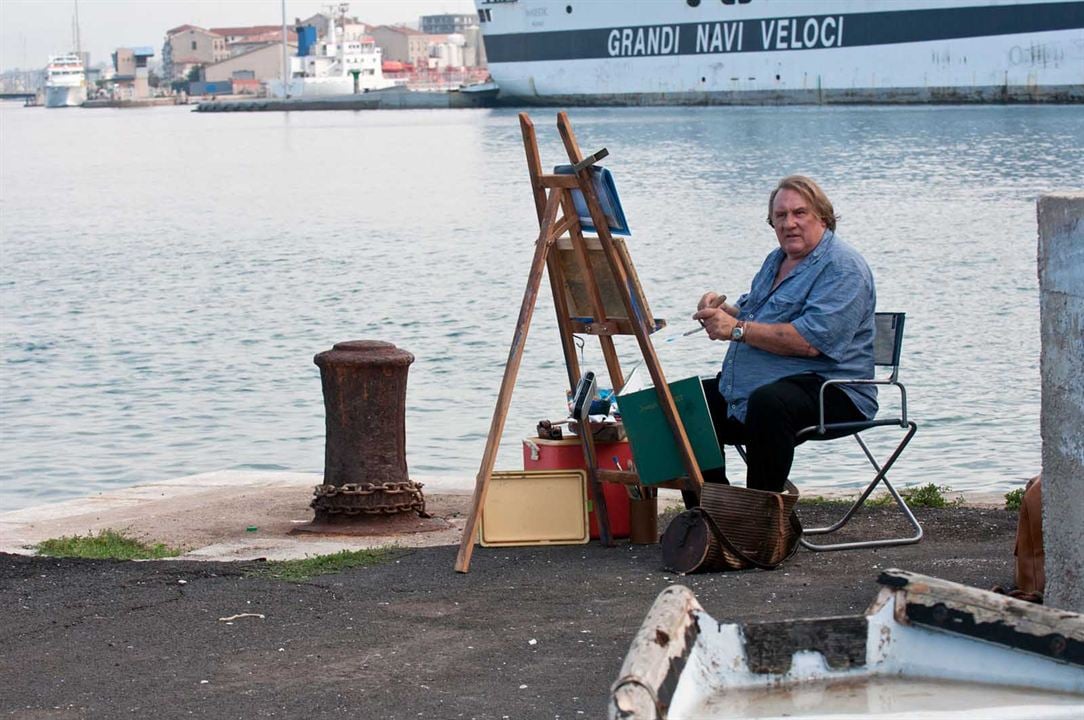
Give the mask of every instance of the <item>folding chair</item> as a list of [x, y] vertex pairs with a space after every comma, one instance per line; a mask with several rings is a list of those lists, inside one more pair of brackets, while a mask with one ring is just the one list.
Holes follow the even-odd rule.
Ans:
[[[820, 411], [820, 424], [800, 430], [797, 438], [815, 441], [825, 441], [853, 435], [877, 474], [839, 521], [829, 526], [804, 529], [804, 535], [826, 535], [841, 529], [865, 502], [879, 484], [883, 484], [914, 530], [914, 534], [906, 537], [824, 544], [815, 544], [803, 538], [800, 543], [812, 551], [825, 551], [915, 544], [923, 538], [923, 529], [903, 498], [886, 477], [888, 472], [911, 440], [917, 429], [916, 423], [908, 419], [906, 389], [898, 380], [905, 314], [877, 312], [875, 318], [874, 361], [877, 367], [891, 367], [891, 374], [881, 379], [829, 379], [821, 386], [819, 403]], [[899, 413], [892, 418], [879, 417], [869, 421], [834, 423], [825, 423], [824, 392], [830, 385], [867, 384], [893, 386], [899, 389], [901, 400]], [[860, 435], [863, 431], [882, 426], [897, 426], [906, 430], [905, 435], [883, 466], [879, 464]]]

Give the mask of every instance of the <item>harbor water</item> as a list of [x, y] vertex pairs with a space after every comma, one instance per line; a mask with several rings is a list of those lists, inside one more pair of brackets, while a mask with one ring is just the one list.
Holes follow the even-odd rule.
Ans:
[[[144, 482], [226, 468], [321, 472], [323, 461], [323, 404], [314, 354], [346, 339], [381, 339], [415, 353], [408, 384], [407, 443], [410, 474], [473, 476], [478, 470], [536, 239], [536, 222], [515, 110], [194, 114], [185, 106], [122, 110], [47, 110], [0, 102], [0, 512]], [[821, 181], [841, 216], [838, 233], [864, 253], [876, 275], [880, 309], [908, 313], [901, 375], [919, 432], [890, 477], [903, 486], [934, 482], [960, 492], [1005, 492], [1040, 471], [1039, 311], [1036, 272], [1036, 199], [1043, 191], [1079, 188], [1084, 158], [1084, 116], [1079, 107], [990, 106], [982, 107], [797, 107], [576, 109], [571, 118], [585, 153], [605, 147], [633, 234], [628, 246], [655, 315], [671, 323], [654, 338], [668, 379], [716, 373], [726, 347], [699, 334], [669, 342], [694, 326], [689, 317], [704, 290], [740, 295], [776, 240], [765, 222], [768, 193], [781, 176], [800, 171]], [[498, 461], [498, 470], [521, 468], [520, 444], [542, 418], [564, 418], [567, 383], [549, 293], [545, 287], [534, 318]], [[860, 486], [869, 477], [859, 450], [839, 442], [799, 448], [792, 477], [805, 492]], [[535, 109], [544, 166], [567, 162], [549, 109]], [[586, 337], [584, 367], [606, 375], [595, 341]], [[638, 359], [635, 343], [624, 337], [617, 345], [627, 368]], [[881, 451], [898, 436], [887, 429], [872, 444]]]

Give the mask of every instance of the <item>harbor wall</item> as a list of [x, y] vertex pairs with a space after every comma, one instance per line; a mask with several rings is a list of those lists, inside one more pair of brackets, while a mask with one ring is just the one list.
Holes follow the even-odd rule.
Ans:
[[649, 106], [749, 106], [804, 105], [911, 105], [1012, 104], [1084, 104], [1084, 84], [1052, 86], [968, 86], [828, 89], [824, 88], [671, 92], [552, 94], [517, 94], [502, 88], [496, 104], [509, 107], [526, 106], [563, 107], [573, 106], [600, 107]]
[[391, 88], [350, 95], [338, 95], [303, 97], [286, 99], [278, 98], [201, 102], [196, 108], [196, 112], [295, 111], [320, 110], [362, 110], [435, 109], [479, 108], [492, 106], [494, 93], [477, 93], [453, 91], [439, 92], [414, 91], [400, 88]]
[[1041, 409], [1043, 530], [1044, 536], [1046, 583], [1045, 602], [1052, 607], [1084, 613], [1084, 265], [1084, 192], [1045, 194], [1038, 199], [1038, 271], [1040, 295], [1042, 405]]

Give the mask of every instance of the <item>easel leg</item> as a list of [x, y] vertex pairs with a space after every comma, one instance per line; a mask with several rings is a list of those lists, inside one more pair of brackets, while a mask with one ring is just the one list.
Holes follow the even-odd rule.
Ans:
[[609, 523], [608, 509], [602, 485], [598, 475], [597, 454], [589, 421], [580, 423], [580, 432], [594, 505], [596, 520], [599, 530], [600, 543], [607, 547], [612, 547], [614, 544]]
[[549, 251], [553, 243], [552, 230], [559, 205], [559, 193], [551, 192], [545, 208], [544, 217], [518, 319], [488, 436], [472, 499], [472, 507], [463, 531], [455, 566], [457, 572], [467, 572], [474, 546], [477, 527], [494, 465], [520, 363], [531, 319], [536, 302]]

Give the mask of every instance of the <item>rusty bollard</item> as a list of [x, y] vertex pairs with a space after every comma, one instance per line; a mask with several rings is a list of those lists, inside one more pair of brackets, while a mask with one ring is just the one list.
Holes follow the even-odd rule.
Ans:
[[421, 485], [409, 480], [405, 455], [405, 407], [407, 374], [414, 355], [387, 342], [367, 340], [337, 342], [331, 350], [318, 353], [313, 362], [320, 368], [326, 417], [324, 484], [316, 486], [311, 506], [316, 511], [315, 522], [334, 522], [414, 511], [427, 518]]

